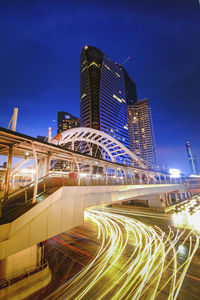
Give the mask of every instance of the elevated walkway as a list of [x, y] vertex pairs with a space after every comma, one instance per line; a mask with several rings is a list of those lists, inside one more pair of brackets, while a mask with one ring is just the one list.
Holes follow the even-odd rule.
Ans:
[[[159, 207], [165, 205], [160, 200], [159, 195], [169, 193], [178, 190], [184, 193], [185, 189], [184, 185], [179, 184], [125, 185], [101, 185], [100, 181], [98, 186], [96, 181], [87, 186], [72, 186], [76, 183], [73, 178], [53, 177], [48, 177], [47, 180], [41, 179], [41, 188], [35, 205], [31, 205], [32, 186], [29, 187], [25, 197], [25, 192], [27, 188], [9, 197], [5, 207], [3, 204], [3, 213], [0, 228], [0, 260], [58, 234], [83, 223], [84, 219], [84, 210], [90, 207], [118, 202], [127, 200], [131, 200], [140, 196], [151, 195], [150, 204]], [[11, 200], [12, 205], [9, 206], [9, 200]], [[18, 207], [14, 208], [18, 202]]]

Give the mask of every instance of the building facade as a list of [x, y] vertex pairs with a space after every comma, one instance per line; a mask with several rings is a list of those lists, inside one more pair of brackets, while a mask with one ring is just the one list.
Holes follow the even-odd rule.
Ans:
[[190, 142], [186, 142], [186, 147], [188, 158], [190, 169], [191, 174], [195, 175], [199, 175], [199, 171], [197, 161], [195, 154], [192, 153], [191, 148]]
[[71, 128], [80, 127], [80, 119], [74, 116], [67, 112], [61, 111], [58, 112], [57, 129], [57, 133], [59, 133]]
[[89, 127], [103, 131], [110, 135], [130, 149], [129, 137], [127, 119], [126, 94], [124, 73], [122, 69], [101, 51], [97, 47], [85, 46], [81, 52], [81, 84], [80, 99], [81, 121], [81, 126], [85, 127]]
[[137, 96], [136, 85], [134, 81], [130, 78], [126, 70], [122, 67], [120, 68], [123, 70], [125, 83], [126, 100], [127, 105], [135, 105], [133, 104], [137, 103]]
[[131, 151], [141, 158], [147, 166], [151, 168], [155, 168], [156, 164], [156, 158], [155, 145], [153, 128], [151, 112], [149, 105], [148, 99], [144, 99], [135, 103], [134, 105], [127, 105], [128, 119], [128, 124], [130, 140], [130, 145]]

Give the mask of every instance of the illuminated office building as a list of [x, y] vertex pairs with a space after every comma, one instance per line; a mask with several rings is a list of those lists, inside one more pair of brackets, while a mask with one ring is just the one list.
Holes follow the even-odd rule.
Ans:
[[130, 145], [131, 151], [140, 157], [148, 167], [153, 168], [156, 166], [156, 159], [155, 146], [153, 128], [151, 110], [149, 106], [148, 99], [144, 99], [135, 103], [134, 105], [127, 105], [128, 119], [128, 124], [130, 140]]
[[137, 101], [137, 96], [136, 85], [129, 76], [126, 70], [122, 67], [120, 68], [123, 70], [124, 74], [125, 87], [126, 97], [126, 101], [127, 105], [134, 105]]
[[[61, 111], [58, 112], [57, 129], [57, 133], [59, 133], [72, 128], [80, 127], [80, 119], [67, 112]], [[60, 160], [57, 161], [52, 161], [52, 170], [63, 171], [69, 171], [70, 169], [70, 165], [65, 163], [67, 162]], [[65, 147], [66, 146], [62, 147], [67, 149], [67, 146]]]
[[103, 131], [116, 139], [128, 148], [130, 148], [127, 120], [126, 94], [125, 83], [125, 76], [121, 67], [115, 63], [101, 51], [98, 48], [90, 46], [85, 46], [81, 52], [81, 86], [80, 99], [81, 121], [81, 126], [85, 127], [89, 127]]
[[80, 119], [74, 116], [67, 112], [60, 111], [58, 112], [57, 129], [57, 133], [59, 133], [71, 128], [80, 127]]
[[199, 173], [198, 165], [197, 164], [197, 160], [195, 154], [192, 153], [191, 148], [190, 142], [186, 142], [186, 146], [188, 158], [190, 169], [191, 174], [196, 175], [200, 174]]

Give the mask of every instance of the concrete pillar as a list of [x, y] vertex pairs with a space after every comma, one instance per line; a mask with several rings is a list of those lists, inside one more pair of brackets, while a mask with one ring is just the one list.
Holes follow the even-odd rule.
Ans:
[[162, 195], [156, 194], [150, 194], [152, 195], [148, 195], [148, 201], [149, 207], [153, 207], [162, 209], [163, 208], [166, 206], [165, 203], [165, 202], [162, 197]]
[[15, 278], [17, 273], [18, 275], [22, 275], [28, 271], [35, 270], [37, 266], [37, 245], [34, 245], [29, 248], [25, 249], [2, 260], [0, 260], [0, 279]]
[[12, 157], [13, 149], [11, 145], [9, 148], [9, 150], [7, 162], [7, 167], [5, 179], [4, 195], [4, 196], [8, 195], [9, 191], [10, 174], [11, 170], [12, 160]]

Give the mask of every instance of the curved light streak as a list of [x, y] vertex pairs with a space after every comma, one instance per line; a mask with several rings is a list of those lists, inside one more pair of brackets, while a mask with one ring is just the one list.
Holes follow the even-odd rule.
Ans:
[[[141, 299], [142, 296], [146, 299], [156, 299], [163, 290], [167, 291], [167, 299], [173, 300], [177, 298], [179, 292], [189, 266], [194, 255], [199, 245], [199, 236], [192, 230], [174, 231], [170, 228], [168, 234], [164, 232], [158, 227], [154, 227], [148, 226], [137, 220], [124, 216], [115, 213], [90, 210], [85, 213], [86, 217], [96, 224], [98, 228], [98, 238], [100, 241], [100, 245], [95, 257], [85, 269], [81, 272], [70, 282], [65, 286], [65, 299], [91, 299], [93, 296], [96, 299], [111, 299], [115, 300], [124, 299]], [[178, 258], [180, 245], [184, 246], [189, 244], [187, 256], [182, 264], [178, 263]]]

